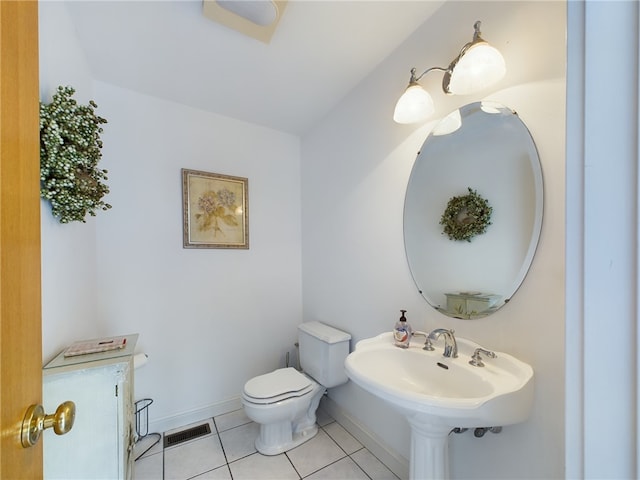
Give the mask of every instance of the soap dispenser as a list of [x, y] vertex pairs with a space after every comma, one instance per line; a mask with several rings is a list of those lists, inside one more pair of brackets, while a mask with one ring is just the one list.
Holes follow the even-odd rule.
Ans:
[[412, 329], [405, 316], [406, 310], [401, 310], [401, 316], [395, 325], [394, 330], [394, 338], [395, 346], [402, 348], [408, 348], [412, 334]]

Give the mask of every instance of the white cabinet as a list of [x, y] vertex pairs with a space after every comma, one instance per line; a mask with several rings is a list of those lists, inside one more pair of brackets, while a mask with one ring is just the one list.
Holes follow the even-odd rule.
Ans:
[[55, 412], [58, 405], [67, 400], [73, 401], [76, 406], [75, 426], [66, 434], [58, 437], [50, 430], [43, 433], [44, 449], [44, 479], [76, 479], [115, 479], [130, 480], [133, 474], [134, 413], [133, 390], [133, 353], [138, 334], [128, 335], [125, 348], [109, 352], [85, 354], [66, 358], [63, 351], [43, 368], [43, 405], [47, 413]]

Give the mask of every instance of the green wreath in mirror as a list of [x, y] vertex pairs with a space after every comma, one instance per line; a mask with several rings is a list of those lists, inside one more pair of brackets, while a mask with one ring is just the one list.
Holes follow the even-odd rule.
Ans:
[[53, 215], [62, 223], [73, 221], [85, 222], [86, 213], [95, 216], [97, 210], [106, 210], [112, 207], [101, 199], [110, 191], [105, 183], [107, 171], [97, 167], [101, 156], [102, 141], [100, 140], [101, 126], [108, 121], [94, 113], [94, 109], [98, 106], [91, 100], [88, 105], [79, 105], [72, 97], [75, 92], [74, 88], [59, 86], [50, 104], [40, 103], [40, 167], [41, 197], [50, 201]]
[[464, 240], [468, 242], [477, 235], [483, 234], [491, 223], [492, 208], [487, 200], [482, 197], [474, 190], [468, 187], [469, 194], [462, 196], [455, 196], [450, 199], [439, 223], [444, 227], [444, 233], [452, 240]]

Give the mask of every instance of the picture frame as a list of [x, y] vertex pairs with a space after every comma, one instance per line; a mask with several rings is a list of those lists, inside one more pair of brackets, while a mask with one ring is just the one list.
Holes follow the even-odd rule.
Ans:
[[248, 194], [248, 179], [246, 178], [182, 168], [183, 214], [183, 248], [249, 249]]

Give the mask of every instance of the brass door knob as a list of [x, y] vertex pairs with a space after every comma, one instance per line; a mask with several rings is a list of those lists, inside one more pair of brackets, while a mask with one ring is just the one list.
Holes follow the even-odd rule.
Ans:
[[24, 448], [28, 448], [35, 445], [45, 429], [53, 427], [54, 432], [58, 435], [64, 435], [72, 429], [75, 418], [75, 404], [71, 401], [66, 401], [59, 405], [54, 414], [46, 415], [42, 405], [32, 405], [28, 408], [22, 423], [21, 434], [21, 443]]

